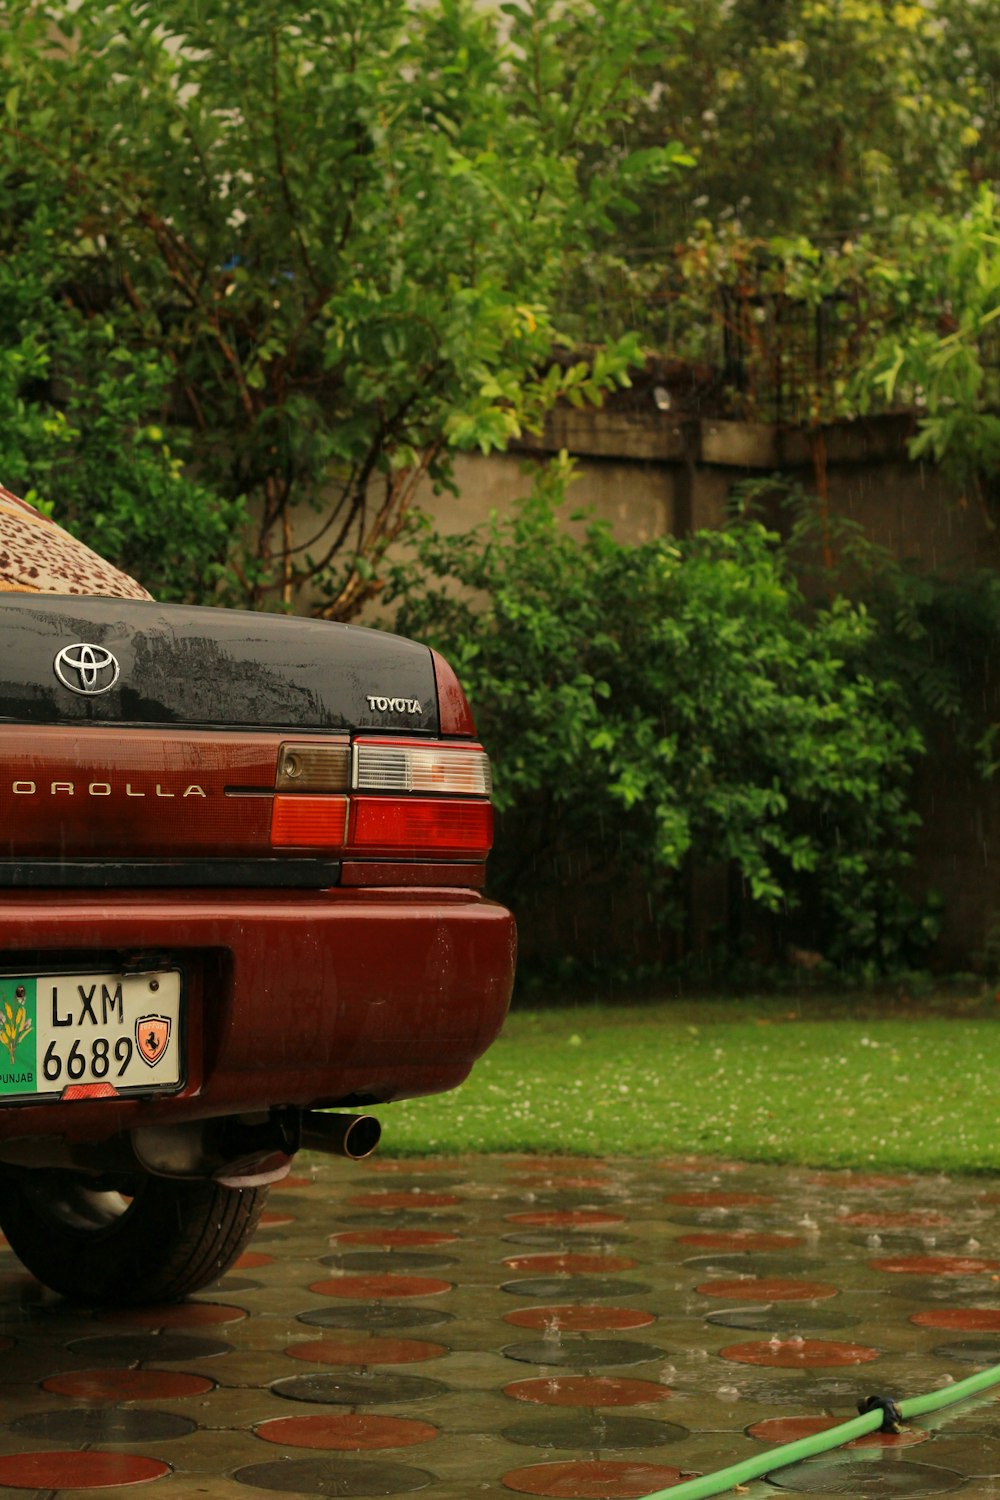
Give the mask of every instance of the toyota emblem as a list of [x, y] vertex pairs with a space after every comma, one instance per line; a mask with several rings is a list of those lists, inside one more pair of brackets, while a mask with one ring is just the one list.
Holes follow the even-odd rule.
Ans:
[[75, 643], [60, 650], [54, 660], [55, 673], [60, 682], [70, 691], [83, 695], [92, 696], [107, 692], [117, 683], [120, 673], [119, 664], [115, 656], [104, 647], [90, 643]]

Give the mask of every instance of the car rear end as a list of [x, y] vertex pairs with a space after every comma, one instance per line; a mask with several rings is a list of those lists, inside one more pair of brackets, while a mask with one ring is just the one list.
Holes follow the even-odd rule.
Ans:
[[246, 1131], [328, 1106], [361, 1106], [456, 1086], [500, 1029], [513, 983], [514, 933], [511, 916], [481, 893], [492, 832], [490, 768], [461, 688], [445, 661], [427, 648], [381, 632], [314, 621], [115, 599], [0, 595], [0, 877], [4, 914], [0, 986], [0, 1160], [57, 1164], [125, 1135], [149, 1152], [166, 1127], [189, 1124], [190, 1154], [206, 1149], [197, 1122], [242, 1121]]

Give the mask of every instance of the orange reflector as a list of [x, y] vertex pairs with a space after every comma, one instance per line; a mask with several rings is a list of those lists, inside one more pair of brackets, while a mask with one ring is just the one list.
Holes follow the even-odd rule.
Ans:
[[352, 807], [349, 846], [359, 853], [381, 852], [485, 857], [492, 843], [493, 816], [491, 803], [484, 801], [448, 801], [428, 799], [359, 796], [352, 799]]
[[345, 841], [347, 818], [348, 798], [338, 796], [283, 795], [274, 796], [271, 826], [271, 847], [301, 847], [342, 848]]
[[60, 1096], [61, 1101], [113, 1097], [118, 1097], [118, 1091], [112, 1084], [105, 1082], [97, 1082], [86, 1084], [74, 1084], [66, 1086]]
[[275, 786], [278, 791], [323, 792], [346, 791], [350, 784], [351, 749], [349, 741], [345, 738], [340, 742], [298, 743], [282, 743], [278, 757]]

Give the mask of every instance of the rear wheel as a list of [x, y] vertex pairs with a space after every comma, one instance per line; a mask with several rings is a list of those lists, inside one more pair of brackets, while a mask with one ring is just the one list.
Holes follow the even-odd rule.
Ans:
[[35, 1170], [12, 1173], [0, 1183], [0, 1227], [25, 1267], [49, 1288], [76, 1300], [129, 1306], [178, 1300], [213, 1281], [232, 1264], [252, 1236], [267, 1198], [267, 1187], [234, 1189], [211, 1182], [170, 1179], [143, 1174], [109, 1187], [84, 1174], [70, 1171]]

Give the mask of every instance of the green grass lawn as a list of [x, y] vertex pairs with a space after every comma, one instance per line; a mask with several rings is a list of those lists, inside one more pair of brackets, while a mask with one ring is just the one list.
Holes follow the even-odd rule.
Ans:
[[769, 1000], [684, 1002], [517, 1011], [464, 1086], [449, 1094], [380, 1107], [384, 1150], [390, 1153], [533, 1152], [636, 1154], [702, 1153], [750, 1160], [835, 1166], [980, 1172], [1000, 1170], [1000, 1007], [991, 996], [920, 1003]]

